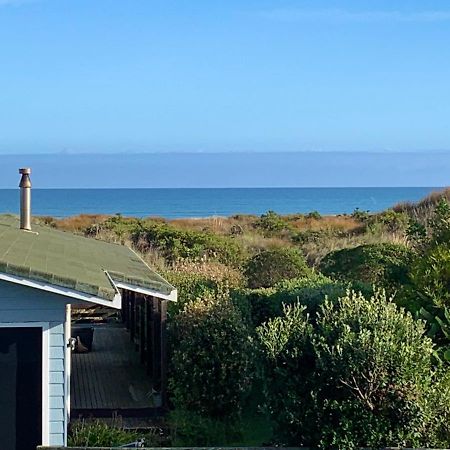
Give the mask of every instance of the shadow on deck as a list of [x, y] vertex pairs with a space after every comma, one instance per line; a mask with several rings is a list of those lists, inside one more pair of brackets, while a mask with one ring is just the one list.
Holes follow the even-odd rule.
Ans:
[[160, 396], [154, 392], [151, 377], [147, 374], [145, 366], [140, 363], [139, 356], [130, 340], [130, 336], [127, 330], [122, 326], [101, 324], [95, 327], [92, 353], [72, 353], [71, 393], [71, 414], [74, 419], [81, 416], [86, 417], [110, 417], [116, 413], [124, 417], [151, 417], [158, 414], [161, 403]]

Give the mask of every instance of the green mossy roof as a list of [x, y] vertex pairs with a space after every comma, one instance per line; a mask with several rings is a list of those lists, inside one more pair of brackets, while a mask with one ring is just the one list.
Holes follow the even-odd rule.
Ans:
[[15, 216], [0, 215], [0, 272], [75, 290], [105, 299], [112, 300], [116, 292], [107, 274], [115, 281], [126, 282], [135, 286], [149, 288], [163, 294], [169, 294], [174, 288], [160, 276], [154, 272], [131, 250], [124, 246], [105, 242], [40, 225], [34, 225], [31, 232], [20, 230], [18, 220]]

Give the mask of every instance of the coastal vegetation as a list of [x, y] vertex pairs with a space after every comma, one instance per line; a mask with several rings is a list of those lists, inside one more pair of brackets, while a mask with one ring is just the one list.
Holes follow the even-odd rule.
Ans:
[[148, 263], [165, 276], [179, 290], [179, 302], [169, 308], [170, 364], [169, 390], [171, 410], [166, 418], [171, 444], [180, 446], [259, 445], [304, 446], [347, 449], [361, 447], [449, 447], [450, 440], [450, 189], [433, 195], [417, 203], [401, 204], [377, 214], [357, 209], [350, 215], [322, 216], [316, 212], [283, 216], [270, 211], [260, 216], [242, 215], [196, 219], [128, 218], [120, 216], [81, 216], [63, 219], [40, 218], [51, 226], [134, 247]]

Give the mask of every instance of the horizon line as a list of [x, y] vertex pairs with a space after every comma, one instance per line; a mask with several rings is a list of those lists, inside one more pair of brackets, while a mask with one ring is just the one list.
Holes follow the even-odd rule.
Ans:
[[[231, 187], [227, 186], [219, 187], [216, 186], [212, 187], [59, 187], [33, 188], [33, 191], [40, 190], [134, 190], [182, 190], [186, 189], [193, 190], [209, 190], [213, 189], [217, 190], [234, 189], [415, 189], [419, 188], [432, 189], [446, 189], [450, 187], [450, 185], [436, 186], [413, 186], [407, 185], [409, 186], [241, 186]], [[0, 187], [0, 191], [19, 191], [19, 188], [4, 188]]]
[[450, 153], [450, 149], [397, 150], [391, 150], [381, 149], [379, 150], [279, 150], [243, 150], [229, 151], [225, 150], [213, 151], [197, 151], [193, 150], [181, 151], [123, 151], [109, 152], [95, 151], [91, 152], [87, 151], [74, 152], [54, 151], [56, 152], [16, 153], [4, 153], [0, 152], [0, 157], [5, 156], [50, 156], [77, 156], [90, 155], [113, 156], [126, 155], [130, 156], [137, 155], [186, 155], [190, 154], [201, 155], [228, 154], [230, 155], [243, 154], [330, 154], [328, 153], [337, 154], [341, 153], [346, 154], [352, 153], [361, 154], [417, 154]]

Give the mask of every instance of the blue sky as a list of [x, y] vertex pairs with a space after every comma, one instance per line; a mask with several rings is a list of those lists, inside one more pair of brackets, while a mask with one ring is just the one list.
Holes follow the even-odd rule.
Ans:
[[446, 0], [356, 1], [210, 0], [0, 0], [0, 153], [94, 152], [99, 153], [129, 152], [328, 151], [450, 151], [450, 3]]

